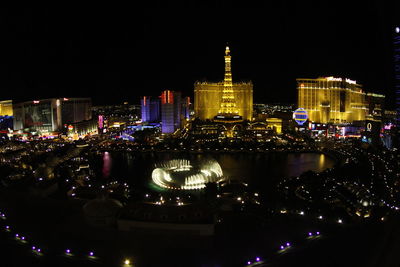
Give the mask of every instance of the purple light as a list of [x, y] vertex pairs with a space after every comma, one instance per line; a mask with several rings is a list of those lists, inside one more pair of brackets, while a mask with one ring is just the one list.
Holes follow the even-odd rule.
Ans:
[[317, 235], [321, 234], [319, 233], [321, 232], [316, 232]]
[[25, 240], [25, 237], [22, 236], [21, 239], [24, 240]]
[[19, 237], [19, 234], [16, 234], [15, 237]]
[[310, 232], [307, 234], [310, 236], [312, 236], [312, 233]]
[[250, 265], [251, 263], [252, 262], [248, 261], [247, 264]]
[[[109, 177], [111, 169], [112, 164], [112, 160], [110, 156], [109, 152], [105, 152], [103, 155], [103, 163], [102, 174], [104, 178], [105, 178]], [[104, 188], [103, 186], [102, 188]]]
[[287, 243], [286, 244], [287, 247], [291, 245], [290, 244], [289, 242]]
[[257, 256], [256, 261], [260, 261], [260, 258], [258, 257]]
[[38, 247], [37, 252], [41, 252], [41, 249], [39, 248]]
[[32, 246], [32, 250], [35, 250], [37, 248], [34, 246]]
[[284, 248], [284, 246], [280, 246], [280, 249], [283, 250]]
[[7, 229], [11, 228], [7, 225], [7, 226], [4, 227]]
[[89, 255], [92, 256], [95, 254], [93, 252], [89, 252]]
[[70, 249], [67, 249], [66, 252], [68, 255], [70, 253]]

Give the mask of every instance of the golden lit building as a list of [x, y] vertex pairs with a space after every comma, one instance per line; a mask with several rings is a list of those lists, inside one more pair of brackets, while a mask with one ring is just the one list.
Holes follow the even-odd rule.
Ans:
[[307, 111], [309, 120], [314, 122], [325, 123], [350, 123], [359, 120], [365, 120], [368, 110], [366, 98], [366, 93], [363, 92], [361, 85], [352, 80], [345, 78], [325, 77], [321, 77], [316, 79], [297, 79], [298, 103], [298, 108], [303, 108]]
[[276, 134], [282, 134], [282, 119], [278, 118], [267, 118], [266, 121], [269, 128], [273, 129]]
[[217, 115], [228, 116], [239, 116], [244, 120], [251, 120], [253, 111], [253, 86], [252, 82], [246, 82], [236, 83], [232, 82], [231, 65], [231, 59], [229, 47], [227, 45], [225, 52], [225, 72], [224, 81], [216, 83], [204, 82], [196, 82], [194, 85], [194, 109], [196, 117], [202, 120], [213, 120]]
[[3, 100], [5, 101], [0, 101], [0, 116], [13, 116], [13, 111], [12, 100]]

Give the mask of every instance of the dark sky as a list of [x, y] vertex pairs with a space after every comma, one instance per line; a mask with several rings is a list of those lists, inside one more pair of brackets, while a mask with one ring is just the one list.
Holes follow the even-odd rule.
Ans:
[[0, 60], [0, 99], [29, 100], [42, 98], [83, 96], [92, 97], [94, 104], [119, 103], [123, 101], [138, 103], [141, 95], [159, 95], [161, 90], [167, 89], [182, 91], [184, 95], [193, 96], [193, 83], [197, 80], [223, 80], [225, 43], [229, 41], [232, 57], [233, 81], [252, 80], [254, 84], [254, 103], [279, 102], [296, 102], [296, 77], [315, 78], [321, 76], [331, 76], [348, 77], [364, 85], [365, 90], [386, 94], [390, 106], [394, 95], [391, 90], [393, 77], [392, 32], [396, 17], [400, 16], [400, 5], [387, 1], [361, 1], [357, 4], [343, 1], [310, 1], [267, 1], [263, 4], [247, 4], [233, 5], [225, 1], [216, 1], [210, 4], [185, 5], [185, 1], [175, 5], [154, 3], [144, 8], [125, 6], [80, 8], [74, 7], [39, 9], [0, 10], [1, 55]]

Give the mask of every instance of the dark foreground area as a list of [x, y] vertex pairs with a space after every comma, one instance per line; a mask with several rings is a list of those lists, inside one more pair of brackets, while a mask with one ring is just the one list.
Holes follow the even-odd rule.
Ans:
[[[400, 219], [397, 215], [384, 221], [367, 221], [353, 225], [345, 224], [341, 225], [315, 222], [306, 216], [279, 216], [261, 223], [252, 223], [251, 218], [239, 220], [235, 223], [217, 225], [217, 235], [209, 238], [156, 233], [120, 232], [113, 229], [94, 229], [86, 225], [81, 215], [81, 204], [79, 201], [69, 202], [46, 199], [38, 199], [2, 193], [1, 211], [7, 212], [7, 220], [1, 220], [0, 243], [1, 266], [124, 266], [123, 261], [129, 257], [135, 267], [146, 266], [197, 266], [201, 267], [246, 266], [248, 259], [254, 261], [255, 257], [260, 257], [264, 263], [253, 266], [397, 266], [400, 261], [397, 251], [400, 247], [400, 230], [398, 226]], [[278, 253], [281, 242], [291, 242], [290, 248]], [[31, 251], [33, 245], [40, 246], [43, 253], [42, 257]], [[313, 238], [307, 238], [307, 231], [320, 231], [320, 236]], [[27, 243], [15, 238], [16, 233], [25, 235]], [[94, 251], [96, 257], [88, 257], [89, 251]], [[71, 249], [71, 255], [65, 255], [65, 249]], [[10, 231], [5, 231], [5, 225], [10, 225]]]

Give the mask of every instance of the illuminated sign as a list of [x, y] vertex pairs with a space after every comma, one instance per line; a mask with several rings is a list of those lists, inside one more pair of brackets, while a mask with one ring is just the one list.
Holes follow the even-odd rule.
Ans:
[[104, 120], [104, 119], [102, 115], [99, 115], [98, 118], [98, 126], [101, 130], [104, 126], [104, 122], [103, 124]]
[[387, 124], [385, 124], [384, 127], [385, 130], [390, 130], [393, 126], [393, 124], [391, 123]]
[[34, 100], [33, 103], [35, 104], [39, 104], [40, 102], [41, 101]]
[[298, 125], [302, 125], [307, 121], [308, 117], [307, 111], [303, 108], [297, 108], [293, 113], [293, 118], [296, 122]]
[[367, 130], [370, 131], [371, 131], [372, 127], [372, 124], [371, 123], [367, 123]]
[[330, 76], [332, 77], [326, 77], [326, 80], [329, 81], [342, 81], [342, 78], [337, 78]]
[[355, 80], [351, 80], [347, 78], [344, 80], [348, 83], [352, 84], [356, 84], [356, 81]]

